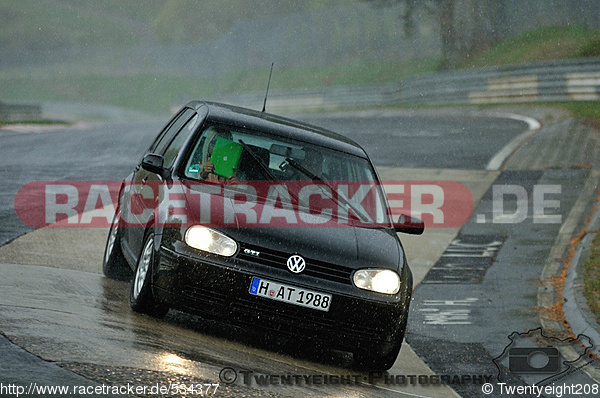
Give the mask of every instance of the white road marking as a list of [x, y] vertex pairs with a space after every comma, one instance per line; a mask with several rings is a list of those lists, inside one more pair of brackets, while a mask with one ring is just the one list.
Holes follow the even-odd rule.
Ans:
[[539, 121], [533, 118], [521, 115], [509, 113], [494, 113], [490, 115], [503, 118], [508, 118], [525, 122], [529, 126], [528, 130], [514, 138], [498, 152], [494, 156], [488, 163], [485, 170], [499, 170], [502, 166], [507, 158], [523, 143], [528, 139], [536, 132], [540, 129], [541, 125]]
[[489, 257], [493, 257], [503, 244], [499, 241], [494, 241], [489, 243], [473, 244], [462, 243], [460, 239], [454, 240], [441, 257], [468, 257], [472, 258]]
[[429, 306], [432, 308], [421, 308], [418, 310], [424, 314], [425, 324], [434, 325], [467, 325], [471, 324], [470, 316], [471, 314], [471, 306], [479, 300], [476, 298], [465, 298], [467, 299], [451, 300], [426, 300], [423, 302], [423, 306]]

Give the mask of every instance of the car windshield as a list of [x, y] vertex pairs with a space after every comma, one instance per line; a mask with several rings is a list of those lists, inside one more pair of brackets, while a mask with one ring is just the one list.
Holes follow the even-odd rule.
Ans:
[[[298, 202], [297, 189], [308, 184], [315, 184], [326, 188], [332, 195], [331, 199], [350, 216], [354, 216], [363, 223], [388, 223], [385, 200], [377, 177], [370, 163], [367, 159], [336, 150], [270, 134], [223, 125], [210, 124], [204, 127], [185, 164], [184, 175], [187, 179], [225, 183], [233, 181], [236, 183], [227, 184], [228, 189], [235, 189], [248, 183], [258, 184], [267, 182], [283, 184], [290, 189], [290, 196]], [[304, 206], [310, 208], [309, 203], [299, 203]], [[212, 164], [210, 169], [205, 168], [208, 163]]]

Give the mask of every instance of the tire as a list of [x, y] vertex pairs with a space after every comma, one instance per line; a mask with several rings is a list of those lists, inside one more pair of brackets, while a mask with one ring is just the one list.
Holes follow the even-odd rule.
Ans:
[[117, 280], [128, 281], [132, 276], [132, 271], [123, 254], [120, 239], [120, 213], [118, 210], [115, 215], [108, 235], [103, 258], [103, 272], [106, 277]]
[[151, 285], [151, 277], [154, 264], [154, 233], [149, 233], [144, 242], [143, 249], [136, 265], [136, 270], [130, 284], [130, 306], [134, 311], [160, 318], [164, 317], [169, 310], [169, 307], [156, 301], [153, 295]]

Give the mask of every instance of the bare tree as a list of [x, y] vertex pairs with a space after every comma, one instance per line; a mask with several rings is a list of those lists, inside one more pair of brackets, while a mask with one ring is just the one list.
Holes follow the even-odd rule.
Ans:
[[400, 17], [403, 22], [405, 36], [410, 37], [418, 32], [415, 22], [415, 16], [422, 12], [437, 21], [441, 43], [442, 60], [439, 69], [446, 69], [456, 67], [467, 56], [485, 49], [498, 41], [501, 37], [500, 32], [502, 28], [502, 24], [506, 23], [506, 0], [362, 0], [373, 4], [384, 6], [401, 5]]
[[[459, 57], [457, 53], [458, 49], [456, 44], [457, 40], [454, 25], [454, 0], [431, 0], [437, 7], [440, 34], [442, 46], [442, 62], [440, 66], [441, 69], [446, 69], [456, 66]], [[415, 1], [413, 0], [405, 0], [408, 1]]]
[[[505, 0], [362, 0], [373, 4], [383, 6], [401, 5], [400, 17], [403, 22], [404, 34], [409, 38], [418, 32], [415, 21], [415, 16], [421, 13], [428, 15], [437, 21], [441, 44], [442, 60], [440, 64], [440, 69], [446, 69], [458, 66], [462, 59], [468, 55], [488, 47], [499, 39], [498, 31], [500, 23], [504, 22]], [[460, 22], [456, 16], [461, 16]]]
[[415, 35], [416, 31], [415, 16], [419, 11], [423, 11], [438, 21], [442, 50], [442, 61], [439, 67], [443, 69], [454, 66], [456, 62], [457, 56], [456, 52], [458, 48], [454, 23], [455, 0], [362, 0], [380, 6], [390, 6], [399, 4], [403, 5], [400, 17], [403, 22], [403, 29], [406, 37], [411, 37]]

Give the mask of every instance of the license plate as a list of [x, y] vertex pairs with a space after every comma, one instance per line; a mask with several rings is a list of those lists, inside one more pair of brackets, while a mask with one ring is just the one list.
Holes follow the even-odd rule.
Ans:
[[310, 290], [278, 283], [260, 278], [253, 277], [249, 292], [250, 294], [288, 303], [318, 310], [323, 311], [328, 311], [330, 307], [332, 296], [328, 294], [317, 292]]

